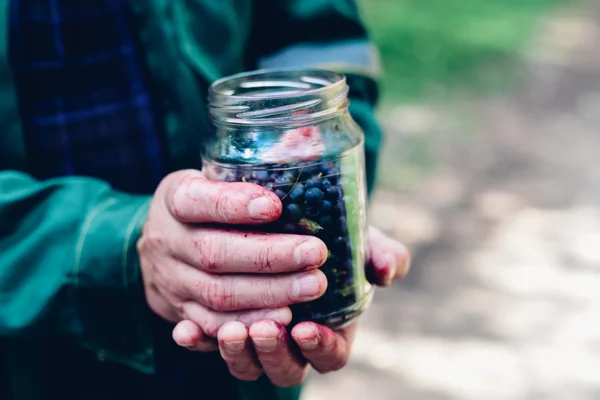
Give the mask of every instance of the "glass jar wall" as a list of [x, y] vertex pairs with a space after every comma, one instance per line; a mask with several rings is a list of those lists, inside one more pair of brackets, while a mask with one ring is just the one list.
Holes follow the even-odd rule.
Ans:
[[203, 171], [209, 179], [231, 182], [246, 182], [262, 186], [275, 193], [282, 200], [283, 212], [277, 221], [261, 228], [269, 232], [317, 236], [323, 240], [329, 249], [328, 259], [321, 268], [328, 281], [328, 287], [324, 295], [317, 300], [292, 306], [293, 322], [313, 321], [335, 328], [345, 325], [361, 314], [368, 306], [372, 297], [372, 288], [365, 276], [366, 193], [363, 144], [363, 133], [348, 112], [348, 88], [344, 76], [330, 71], [316, 70], [285, 69], [281, 70], [266, 70], [236, 75], [219, 80], [211, 86], [209, 97], [210, 114], [215, 128], [214, 134], [205, 146], [203, 157]]

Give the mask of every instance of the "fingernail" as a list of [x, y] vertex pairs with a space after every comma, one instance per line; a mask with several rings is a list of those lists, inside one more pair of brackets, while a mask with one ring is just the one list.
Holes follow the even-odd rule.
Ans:
[[318, 266], [324, 261], [318, 246], [313, 240], [309, 240], [304, 242], [297, 246], [294, 252], [294, 260], [298, 265], [305, 266], [309, 267]]
[[259, 351], [264, 352], [271, 352], [275, 350], [277, 346], [277, 339], [273, 338], [254, 338], [253, 341], [254, 345]]
[[320, 293], [321, 286], [320, 281], [314, 273], [303, 275], [295, 279], [292, 283], [292, 291], [295, 296], [301, 298], [312, 298], [316, 296]]
[[385, 256], [386, 263], [387, 269], [385, 281], [386, 284], [391, 284], [395, 275], [396, 275], [397, 268], [397, 264], [395, 255], [392, 253], [387, 253]]
[[304, 350], [308, 351], [316, 349], [319, 343], [319, 339], [315, 337], [315, 338], [303, 340], [299, 343], [302, 350]]
[[245, 341], [227, 341], [223, 342], [226, 351], [231, 354], [239, 354], [243, 352], [245, 348]]
[[273, 211], [273, 202], [269, 198], [265, 197], [258, 197], [250, 202], [248, 206], [248, 212], [251, 217], [256, 219], [267, 220], [272, 217]]
[[194, 346], [194, 344], [183, 344], [177, 343], [179, 346], [191, 351], [195, 351], [196, 350]]

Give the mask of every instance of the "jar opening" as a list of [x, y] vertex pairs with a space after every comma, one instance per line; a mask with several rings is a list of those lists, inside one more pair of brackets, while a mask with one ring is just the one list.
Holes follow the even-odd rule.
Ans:
[[209, 89], [209, 110], [215, 124], [264, 125], [268, 126], [286, 124], [300, 125], [313, 123], [344, 111], [348, 106], [348, 88], [345, 77], [341, 74], [331, 71], [315, 69], [270, 69], [238, 74], [214, 82]]

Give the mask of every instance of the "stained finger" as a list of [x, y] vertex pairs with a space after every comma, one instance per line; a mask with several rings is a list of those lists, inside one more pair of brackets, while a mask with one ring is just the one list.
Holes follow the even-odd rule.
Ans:
[[286, 387], [298, 385], [303, 382], [306, 377], [308, 370], [307, 363], [298, 353], [290, 339], [285, 329], [280, 325], [272, 321], [265, 320], [254, 323], [250, 328], [249, 334], [253, 344], [256, 353], [265, 373], [276, 386]]
[[182, 222], [191, 223], [211, 223], [244, 225], [270, 222], [275, 220], [280, 216], [282, 208], [281, 202], [275, 194], [257, 185], [246, 183], [229, 183], [212, 181], [205, 178], [200, 171], [191, 170], [181, 172], [181, 177], [177, 177], [166, 194], [165, 202], [173, 217]]
[[297, 325], [292, 329], [291, 334], [292, 338], [297, 344], [302, 354], [315, 369], [321, 373], [325, 373], [339, 370], [346, 365], [350, 354], [351, 346], [351, 339], [345, 330], [335, 332], [327, 327], [310, 322], [304, 322]]
[[240, 322], [228, 322], [221, 327], [218, 334], [219, 349], [222, 357], [226, 362], [232, 375], [239, 379], [247, 381], [252, 381], [257, 379], [261, 376], [263, 372], [250, 343], [248, 337], [248, 327]]
[[396, 280], [401, 279], [409, 272], [411, 259], [409, 250], [400, 242], [385, 235], [379, 230], [375, 228], [370, 228], [369, 233], [369, 249], [370, 259], [367, 268], [367, 275], [371, 283], [382, 286], [388, 286]]
[[176, 325], [173, 331], [172, 336], [174, 340], [177, 344], [190, 350], [205, 352], [216, 351], [218, 347], [217, 341], [213, 338], [207, 336], [195, 322], [188, 320], [183, 320]]
[[322, 296], [327, 287], [327, 280], [324, 274], [319, 270], [313, 270], [294, 274], [264, 275], [212, 275], [191, 267], [177, 270], [179, 285], [184, 291], [181, 295], [192, 299], [208, 308], [217, 311], [234, 311], [256, 309], [272, 309], [284, 307], [294, 304], [314, 300]]
[[235, 321], [239, 322], [248, 327], [253, 323], [265, 319], [270, 319], [279, 323], [285, 326], [289, 324], [292, 317], [290, 309], [286, 307], [275, 309], [261, 309], [245, 311], [218, 312], [192, 301], [182, 304], [182, 310], [185, 318], [195, 322], [202, 330], [205, 335], [209, 337], [217, 337], [217, 334], [222, 326], [229, 322]]
[[216, 274], [247, 273], [285, 273], [316, 268], [320, 266], [326, 261], [328, 252], [326, 245], [319, 238], [301, 235], [273, 234], [220, 229], [200, 229], [190, 228], [180, 237], [174, 238], [172, 246], [178, 258], [204, 271]]

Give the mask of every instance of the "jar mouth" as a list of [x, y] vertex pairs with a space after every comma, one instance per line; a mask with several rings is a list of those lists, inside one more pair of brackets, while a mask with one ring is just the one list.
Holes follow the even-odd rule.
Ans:
[[264, 69], [236, 74], [217, 80], [209, 87], [209, 101], [219, 96], [224, 96], [237, 99], [254, 99], [258, 97], [283, 98], [293, 95], [316, 95], [325, 90], [331, 90], [335, 85], [346, 86], [346, 80], [344, 75], [331, 71], [319, 69], [295, 68], [283, 68], [279, 69]]
[[348, 105], [348, 88], [345, 76], [336, 72], [318, 69], [296, 68], [283, 68], [279, 69], [265, 69], [237, 74], [217, 80], [209, 87], [209, 108], [215, 124], [276, 125], [284, 123], [297, 124], [310, 123], [317, 119], [327, 118], [344, 110]]

